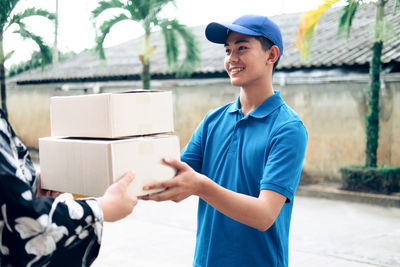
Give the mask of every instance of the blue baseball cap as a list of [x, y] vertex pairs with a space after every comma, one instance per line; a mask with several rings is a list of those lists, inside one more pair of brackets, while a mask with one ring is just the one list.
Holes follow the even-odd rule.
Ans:
[[240, 17], [230, 24], [219, 23], [213, 22], [207, 25], [205, 32], [206, 38], [210, 41], [215, 43], [224, 44], [228, 36], [229, 30], [242, 34], [252, 36], [261, 36], [265, 37], [271, 41], [275, 45], [279, 48], [280, 53], [279, 58], [283, 53], [283, 45], [281, 32], [279, 26], [268, 18], [263, 16], [253, 15], [245, 15]]

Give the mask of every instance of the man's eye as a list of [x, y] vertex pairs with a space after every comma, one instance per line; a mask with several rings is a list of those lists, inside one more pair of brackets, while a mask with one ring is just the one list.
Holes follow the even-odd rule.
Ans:
[[248, 48], [244, 46], [240, 46], [239, 49], [240, 50], [244, 50]]
[[226, 54], [230, 54], [230, 51], [232, 50], [228, 49], [225, 49]]

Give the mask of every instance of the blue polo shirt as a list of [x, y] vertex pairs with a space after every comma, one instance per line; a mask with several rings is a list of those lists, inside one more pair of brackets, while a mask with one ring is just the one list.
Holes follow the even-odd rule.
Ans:
[[193, 266], [210, 267], [233, 266], [288, 266], [288, 251], [289, 229], [293, 203], [293, 198], [299, 181], [306, 148], [307, 136], [306, 130], [300, 118], [282, 99], [279, 92], [275, 93], [249, 114], [244, 117], [241, 111], [239, 99], [207, 114], [194, 133], [191, 139], [181, 153], [181, 160], [189, 164], [194, 170], [205, 175], [220, 185], [230, 190], [252, 196], [258, 197], [261, 189], [272, 190], [284, 195], [287, 199], [275, 222], [267, 231], [263, 232], [238, 222], [226, 216], [218, 211], [201, 199], [199, 200], [197, 234], [195, 256]]

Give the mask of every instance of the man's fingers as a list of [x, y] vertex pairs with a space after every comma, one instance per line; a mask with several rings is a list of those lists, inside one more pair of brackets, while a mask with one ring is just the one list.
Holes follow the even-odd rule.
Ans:
[[143, 187], [143, 190], [157, 189], [162, 188], [173, 187], [175, 185], [175, 181], [172, 179], [169, 180], [155, 183], [148, 184]]
[[173, 188], [161, 192], [148, 195], [140, 197], [142, 198], [140, 199], [147, 200], [160, 201], [171, 200], [176, 193], [174, 189]]
[[177, 170], [181, 170], [186, 168], [187, 166], [187, 164], [176, 159], [170, 158], [163, 158], [163, 162], [168, 165], [177, 169]]
[[160, 183], [154, 183], [146, 185], [143, 188], [143, 190], [148, 190], [162, 188], [168, 187], [164, 185], [166, 183], [162, 182], [158, 182]]

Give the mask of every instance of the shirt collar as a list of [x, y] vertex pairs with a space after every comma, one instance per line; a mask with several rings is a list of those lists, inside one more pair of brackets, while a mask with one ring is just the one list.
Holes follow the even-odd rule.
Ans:
[[[282, 105], [284, 104], [284, 101], [281, 96], [279, 91], [274, 91], [274, 95], [273, 95], [267, 99], [248, 115], [257, 118], [262, 118], [267, 116]], [[236, 112], [240, 110], [240, 96], [239, 96], [236, 101], [232, 103], [228, 110], [231, 113]]]
[[234, 103], [233, 101], [228, 110], [229, 113], [232, 113], [240, 111], [240, 97], [239, 95]]

